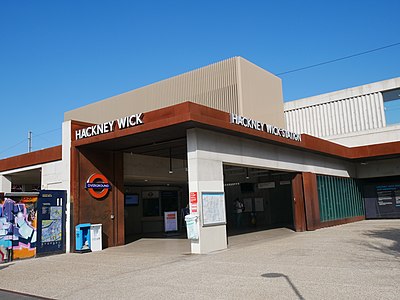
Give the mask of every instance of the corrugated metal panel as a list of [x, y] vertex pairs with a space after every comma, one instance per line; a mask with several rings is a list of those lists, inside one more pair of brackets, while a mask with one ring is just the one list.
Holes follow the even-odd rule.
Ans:
[[364, 205], [361, 190], [355, 179], [351, 178], [342, 178], [330, 176], [317, 175], [317, 181], [318, 195], [320, 211], [320, 216], [321, 222], [335, 220], [364, 215]]
[[313, 105], [301, 107], [297, 107], [293, 109], [285, 110], [285, 115], [287, 128], [292, 131], [302, 133], [307, 133], [316, 136], [321, 137], [339, 135], [365, 130], [380, 128], [385, 126], [385, 117], [383, 109], [383, 100], [380, 92], [369, 94]]

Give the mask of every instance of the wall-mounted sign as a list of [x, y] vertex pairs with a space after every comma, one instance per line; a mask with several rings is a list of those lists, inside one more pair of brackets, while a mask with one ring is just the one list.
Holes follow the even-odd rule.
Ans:
[[156, 199], [156, 198], [158, 199], [160, 195], [159, 191], [143, 191], [142, 194], [142, 198], [145, 199]]
[[253, 129], [255, 130], [267, 132], [267, 133], [282, 137], [296, 141], [300, 142], [301, 140], [301, 134], [294, 133], [282, 128], [277, 127], [273, 125], [266, 124], [262, 122], [245, 117], [237, 115], [233, 113], [230, 113], [230, 123]]
[[96, 173], [90, 176], [87, 181], [85, 185], [85, 187], [93, 198], [98, 199], [104, 198], [108, 193], [111, 188], [110, 184], [104, 175]]
[[190, 209], [191, 213], [197, 213], [198, 211], [198, 201], [197, 192], [190, 192]]
[[77, 140], [102, 134], [103, 134], [115, 131], [116, 126], [119, 130], [143, 124], [143, 119], [144, 113], [138, 113], [140, 114], [135, 114], [118, 119], [100, 124], [93, 125], [85, 128], [79, 129], [75, 131], [75, 139]]
[[202, 192], [202, 199], [201, 197], [202, 202], [203, 222], [203, 226], [207, 226], [222, 225], [226, 224], [225, 203], [225, 198], [223, 192]]
[[262, 183], [258, 183], [258, 189], [264, 189], [275, 188], [275, 182], [266, 182]]

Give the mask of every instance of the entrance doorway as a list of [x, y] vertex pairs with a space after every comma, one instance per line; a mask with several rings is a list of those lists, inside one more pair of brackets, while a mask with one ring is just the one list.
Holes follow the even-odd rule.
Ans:
[[279, 227], [285, 227], [294, 230], [293, 204], [292, 187], [292, 180], [295, 174], [290, 172], [282, 171], [260, 169], [240, 166], [224, 165], [224, 179], [227, 221], [227, 236]]
[[174, 238], [186, 238], [186, 232], [184, 216], [189, 213], [188, 208], [188, 184], [186, 150], [186, 139], [181, 139], [160, 144], [133, 148], [129, 151], [124, 153], [124, 191], [125, 195], [124, 212], [125, 234], [125, 243], [129, 243], [144, 237], [159, 238], [173, 237]]

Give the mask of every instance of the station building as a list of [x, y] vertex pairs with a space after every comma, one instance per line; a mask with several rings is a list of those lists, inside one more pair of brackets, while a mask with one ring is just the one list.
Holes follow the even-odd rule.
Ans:
[[[66, 190], [66, 251], [74, 251], [74, 227], [83, 223], [98, 223], [103, 225], [103, 247], [120, 246], [141, 236], [151, 236], [165, 232], [167, 212], [176, 212], [177, 231], [184, 230], [184, 212], [187, 206], [191, 214], [197, 217], [198, 239], [190, 240], [192, 253], [207, 253], [227, 248], [229, 235], [283, 226], [296, 231], [315, 230], [324, 227], [362, 220], [368, 218], [400, 217], [400, 138], [396, 125], [391, 125], [384, 109], [389, 104], [397, 101], [400, 80], [396, 79], [287, 103], [283, 102], [281, 79], [240, 57], [235, 57], [67, 112], [62, 125], [62, 145], [0, 160], [0, 192], [11, 193], [14, 185], [19, 185], [25, 192], [37, 185], [42, 190]], [[235, 205], [238, 199], [245, 205], [239, 224]]]

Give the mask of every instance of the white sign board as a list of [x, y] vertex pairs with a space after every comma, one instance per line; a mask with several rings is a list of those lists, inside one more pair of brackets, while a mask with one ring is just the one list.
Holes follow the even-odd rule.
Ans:
[[168, 212], [164, 212], [164, 224], [165, 232], [177, 231], [178, 230], [177, 217], [177, 212], [175, 211], [170, 211]]
[[202, 192], [202, 206], [203, 226], [220, 225], [226, 224], [225, 205], [224, 192]]

